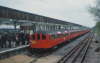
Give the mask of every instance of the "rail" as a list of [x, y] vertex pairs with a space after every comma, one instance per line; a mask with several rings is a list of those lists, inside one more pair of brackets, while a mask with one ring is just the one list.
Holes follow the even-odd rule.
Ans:
[[[81, 42], [70, 51], [68, 52], [70, 53], [68, 53], [60, 59], [57, 63], [79, 63], [83, 63], [84, 60], [87, 52], [90, 44], [91, 44], [92, 37], [91, 32], [88, 37]], [[80, 62], [79, 61], [77, 62], [77, 59], [81, 59]], [[81, 55], [81, 58], [78, 57]]]

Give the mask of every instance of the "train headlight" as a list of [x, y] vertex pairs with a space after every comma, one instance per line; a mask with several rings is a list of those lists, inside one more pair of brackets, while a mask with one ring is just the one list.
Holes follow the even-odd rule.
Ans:
[[32, 40], [31, 42], [32, 44], [36, 44], [36, 41]]

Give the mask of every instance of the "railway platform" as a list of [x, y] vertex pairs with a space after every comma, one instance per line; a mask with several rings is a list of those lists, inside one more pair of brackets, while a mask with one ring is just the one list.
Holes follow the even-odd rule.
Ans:
[[12, 54], [13, 56], [14, 53], [23, 49], [23, 50], [29, 46], [30, 45], [21, 45], [23, 46], [19, 46], [15, 48], [1, 48], [0, 51], [0, 58], [3, 58], [10, 57], [8, 56]]
[[23, 46], [19, 46], [15, 48], [0, 48], [0, 54], [11, 51], [18, 50], [19, 49], [28, 47], [30, 45], [21, 45]]

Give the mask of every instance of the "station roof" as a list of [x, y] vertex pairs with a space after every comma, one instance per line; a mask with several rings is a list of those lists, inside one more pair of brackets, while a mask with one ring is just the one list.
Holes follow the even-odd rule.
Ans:
[[53, 18], [48, 17], [35, 14], [27, 12], [14, 9], [2, 6], [0, 6], [0, 18], [7, 18], [19, 20], [24, 20], [38, 22], [45, 22], [50, 23], [61, 24], [65, 24], [63, 25], [69, 24], [75, 26], [80, 26], [78, 27], [82, 26], [80, 27], [86, 27], [78, 24], [76, 24], [72, 23], [61, 20]]

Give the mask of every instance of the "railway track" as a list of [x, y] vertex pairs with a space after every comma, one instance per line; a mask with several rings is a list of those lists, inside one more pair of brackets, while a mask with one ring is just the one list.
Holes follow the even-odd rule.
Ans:
[[69, 52], [69, 53], [63, 56], [57, 63], [83, 63], [87, 52], [92, 40], [93, 36], [93, 35], [90, 34], [88, 38], [85, 39], [76, 46], [70, 51]]
[[[40, 63], [40, 61], [46, 61], [44, 59], [47, 59], [47, 58], [50, 59], [50, 58], [53, 58], [51, 56], [54, 55], [51, 53], [45, 56], [44, 55], [38, 56], [31, 62], [30, 63]], [[79, 44], [75, 48], [72, 48], [72, 50], [78, 49], [79, 46], [80, 45], [81, 48], [81, 45], [83, 45], [86, 40], [86, 37], [88, 41], [88, 35], [84, 38], [84, 39], [80, 40], [84, 42], [81, 42], [79, 41]], [[47, 62], [41, 62], [41, 63], [52, 63], [52, 61], [50, 62], [50, 60], [47, 60]], [[68, 53], [68, 56], [71, 52]], [[66, 55], [64, 57], [66, 57]], [[60, 62], [57, 62], [60, 63]], [[58, 52], [59, 53], [59, 52]], [[45, 53], [46, 54], [46, 53]], [[59, 55], [59, 54], [58, 54]], [[58, 58], [59, 59], [59, 58]], [[43, 59], [43, 60], [42, 59]], [[55, 62], [54, 62], [55, 63]], [[63, 62], [62, 63], [63, 63]]]

